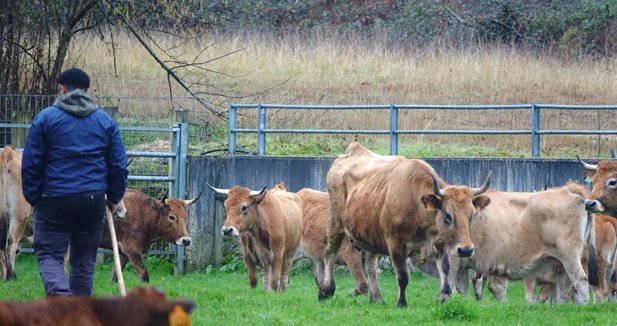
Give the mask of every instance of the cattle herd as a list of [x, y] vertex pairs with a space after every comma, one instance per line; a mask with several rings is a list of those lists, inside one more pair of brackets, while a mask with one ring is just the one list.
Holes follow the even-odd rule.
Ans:
[[[223, 235], [238, 237], [252, 288], [258, 285], [257, 272], [260, 268], [265, 291], [284, 291], [289, 283], [289, 272], [300, 248], [311, 260], [319, 301], [332, 297], [335, 291], [335, 264], [342, 264], [348, 267], [356, 282], [352, 295], [368, 294], [370, 302], [383, 302], [377, 281], [379, 257], [389, 257], [399, 288], [397, 306], [405, 306], [410, 264], [440, 279], [439, 301], [447, 300], [453, 290], [468, 295], [470, 274], [476, 298], [481, 300], [483, 286], [488, 283], [489, 290], [498, 301], [506, 300], [507, 280], [524, 280], [527, 301], [559, 303], [568, 300], [578, 303], [617, 301], [617, 160], [602, 160], [596, 166], [579, 160], [592, 187], [592, 191], [575, 181], [569, 181], [562, 186], [537, 192], [507, 192], [490, 189], [491, 171], [486, 171], [486, 180], [479, 188], [448, 184], [423, 160], [376, 154], [354, 141], [334, 160], [326, 177], [328, 192], [304, 188], [297, 192], [288, 191], [282, 182], [269, 189], [254, 190], [238, 185], [225, 189], [207, 185], [225, 199], [226, 220], [222, 229]], [[122, 269], [129, 260], [143, 282], [150, 280], [142, 258], [154, 242], [164, 240], [182, 246], [190, 245], [185, 208], [200, 199], [183, 200], [175, 198], [155, 199], [139, 191], [128, 189], [123, 200], [127, 217], [115, 221]], [[21, 153], [8, 144], [0, 153], [0, 273], [5, 280], [15, 278], [14, 265], [19, 243], [28, 236], [25, 231], [32, 209], [23, 197], [21, 186]], [[13, 315], [37, 307], [36, 302], [22, 307], [0, 302], [0, 318], [20, 318]], [[111, 248], [110, 231], [106, 229], [100, 247]], [[126, 298], [153, 297], [145, 290], [131, 294]], [[176, 303], [186, 315], [193, 308], [189, 303]], [[163, 313], [172, 316], [173, 305], [164, 305]], [[94, 298], [88, 309], [101, 304]]]

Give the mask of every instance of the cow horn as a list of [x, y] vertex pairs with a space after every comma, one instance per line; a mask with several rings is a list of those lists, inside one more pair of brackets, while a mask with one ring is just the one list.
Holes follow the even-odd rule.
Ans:
[[166, 201], [168, 197], [169, 190], [167, 190], [164, 194], [160, 200], [163, 204], [166, 204]]
[[440, 197], [444, 197], [445, 196], [445, 192], [441, 189], [440, 188], [436, 177], [432, 175], [431, 175], [433, 180], [434, 188], [434, 194], [440, 196]]
[[588, 170], [593, 170], [594, 172], [597, 168], [597, 165], [595, 165], [589, 164], [580, 159], [580, 158], [577, 154], [576, 156], [578, 161], [584, 168]]
[[185, 200], [185, 205], [188, 206], [194, 204], [200, 197], [201, 196], [201, 192], [200, 192], [197, 197], [193, 198], [195, 199]]
[[252, 191], [250, 192], [250, 196], [255, 196], [260, 195], [264, 193], [267, 187], [266, 186], [260, 191]]
[[208, 183], [206, 181], [207, 186], [211, 189], [218, 194], [228, 196], [229, 190], [230, 189], [226, 189], [216, 188], [212, 186]]
[[474, 188], [473, 191], [473, 196], [476, 196], [481, 194], [487, 190], [489, 186], [491, 177], [492, 175], [492, 169], [488, 174], [483, 185], [479, 188]]

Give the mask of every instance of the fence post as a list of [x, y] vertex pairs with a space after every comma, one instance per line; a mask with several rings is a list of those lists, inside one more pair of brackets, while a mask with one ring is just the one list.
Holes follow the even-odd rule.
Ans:
[[537, 158], [540, 154], [540, 136], [539, 132], [540, 126], [540, 107], [536, 104], [532, 104], [531, 108], [532, 112], [532, 128], [531, 132], [532, 142], [532, 157]]
[[398, 120], [399, 122], [398, 115], [398, 109], [393, 103], [390, 106], [390, 155], [398, 155]]
[[266, 135], [264, 131], [262, 130], [266, 129], [266, 108], [260, 103], [258, 106], [258, 147], [259, 155], [265, 155], [266, 153]]
[[[11, 145], [17, 148], [21, 148], [25, 147], [26, 139], [28, 132], [27, 128], [11, 128], [11, 134], [10, 138], [11, 140]], [[19, 124], [31, 124], [32, 111], [17, 111], [12, 114], [12, 123]]]
[[188, 122], [189, 114], [189, 110], [176, 110], [174, 111], [175, 115], [175, 123], [186, 123]]
[[[176, 155], [173, 166], [175, 170], [175, 178], [172, 196], [181, 199], [185, 199], [186, 195], [186, 181], [187, 173], [186, 169], [187, 161], [188, 139], [188, 123], [180, 123], [178, 124], [174, 124], [174, 131], [175, 141], [173, 142]], [[174, 270], [174, 275], [184, 275], [185, 253], [184, 246], [176, 246], [176, 262]]]
[[235, 105], [231, 104], [229, 106], [229, 129], [228, 150], [228, 154], [232, 155], [235, 154], [236, 150], [236, 143], [237, 135], [235, 130], [236, 128], [236, 113], [237, 111]]

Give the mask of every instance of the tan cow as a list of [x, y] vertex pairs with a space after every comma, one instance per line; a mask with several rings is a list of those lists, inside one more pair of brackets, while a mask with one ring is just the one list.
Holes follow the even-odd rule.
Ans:
[[121, 325], [140, 326], [191, 326], [189, 314], [195, 307], [194, 301], [185, 299], [169, 300], [162, 291], [150, 288], [137, 288], [130, 291], [126, 297], [108, 297], [102, 298], [57, 296], [39, 300], [24, 302], [0, 302], [0, 326], [24, 326], [28, 325], [45, 326], [67, 326], [71, 325], [88, 326], [117, 326]]
[[[265, 186], [261, 191], [253, 191], [245, 187], [235, 186], [229, 189], [220, 189], [207, 185], [217, 193], [228, 197], [224, 202], [226, 213], [226, 220], [222, 229], [223, 235], [232, 235], [239, 236], [243, 246], [245, 263], [249, 272], [250, 285], [253, 289], [257, 284], [255, 261], [259, 258], [263, 275], [264, 290], [269, 291], [283, 291], [287, 288], [289, 273], [298, 248], [300, 244], [302, 232], [302, 202], [299, 195], [277, 188], [267, 191]], [[250, 246], [254, 246], [254, 251], [250, 251]]]
[[447, 276], [449, 272], [449, 255], [470, 256], [475, 252], [469, 233], [469, 220], [480, 210], [489, 204], [488, 197], [480, 195], [489, 187], [490, 175], [481, 188], [475, 189], [465, 186], [451, 186], [442, 181], [431, 166], [422, 160], [405, 158], [401, 156], [383, 156], [372, 152], [354, 141], [347, 148], [346, 152], [335, 159], [327, 175], [327, 182], [330, 199], [331, 216], [327, 228], [328, 237], [324, 255], [325, 271], [323, 279], [318, 282], [320, 300], [331, 297], [335, 291], [334, 268], [337, 255], [343, 241], [348, 236], [365, 254], [365, 270], [368, 281], [370, 302], [383, 302], [377, 283], [376, 265], [379, 256], [388, 255], [396, 273], [399, 289], [397, 305], [402, 307], [407, 305], [405, 293], [409, 278], [409, 273], [406, 260], [409, 255], [422, 257], [436, 256], [441, 277], [441, 300], [452, 294]]
[[[584, 210], [584, 186], [572, 182], [564, 186], [536, 193], [513, 193], [488, 190], [485, 195], [491, 198], [491, 204], [473, 219], [470, 227], [473, 241], [476, 247], [475, 257], [458, 259], [452, 263], [454, 269], [473, 269], [480, 273], [513, 279], [530, 278], [549, 285], [551, 302], [556, 304], [561, 298], [559, 290], [569, 277], [576, 291], [573, 301], [586, 304], [589, 300], [589, 284], [587, 275], [582, 265], [583, 249], [590, 233], [595, 234], [591, 217]], [[597, 262], [595, 258], [595, 237], [590, 237], [590, 276], [597, 276]], [[498, 300], [505, 300], [505, 292], [499, 293], [500, 283], [495, 281], [495, 288], [488, 287]], [[592, 278], [590, 282], [597, 285], [597, 278]]]
[[[301, 246], [313, 262], [313, 271], [316, 282], [323, 277], [325, 267], [324, 262], [324, 251], [326, 243], [326, 227], [328, 218], [330, 214], [328, 193], [307, 188], [304, 188], [296, 193], [301, 197], [303, 205], [303, 231], [302, 235]], [[349, 241], [344, 241], [341, 246], [337, 263], [346, 265], [357, 283], [352, 295], [358, 295], [368, 293], [367, 279], [364, 273], [362, 262], [362, 252], [358, 250], [353, 249]]]
[[[149, 282], [149, 275], [143, 260], [143, 255], [147, 253], [153, 243], [157, 241], [162, 240], [181, 246], [190, 246], [191, 239], [187, 230], [187, 216], [186, 207], [196, 202], [200, 196], [190, 200], [163, 197], [160, 201], [136, 190], [127, 189], [123, 198], [124, 206], [126, 210], [126, 217], [122, 219], [113, 219], [120, 253], [122, 271], [129, 260], [142, 281]], [[111, 240], [108, 227], [106, 222], [101, 244], [102, 248], [111, 249]], [[118, 280], [114, 269], [113, 280]]]
[[0, 262], [1, 274], [4, 279], [15, 279], [14, 265], [19, 243], [24, 237], [24, 233], [27, 223], [27, 219], [31, 212], [31, 207], [26, 200], [22, 192], [21, 169], [22, 153], [18, 152], [12, 145], [6, 145], [0, 152]]

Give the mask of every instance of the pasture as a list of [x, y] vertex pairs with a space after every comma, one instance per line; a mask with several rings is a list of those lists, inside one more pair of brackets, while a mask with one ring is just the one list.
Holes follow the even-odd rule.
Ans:
[[[485, 289], [485, 300], [481, 302], [456, 294], [443, 305], [436, 302], [439, 285], [436, 279], [414, 272], [408, 288], [409, 307], [405, 308], [396, 308], [396, 283], [393, 271], [385, 270], [380, 274], [380, 283], [385, 304], [369, 304], [366, 296], [356, 297], [348, 296], [354, 286], [353, 277], [345, 270], [337, 269], [337, 292], [332, 299], [322, 302], [317, 301], [317, 288], [313, 280], [308, 260], [298, 260], [293, 268], [288, 290], [283, 293], [266, 293], [261, 286], [261, 280], [257, 289], [249, 290], [247, 274], [240, 260], [235, 261], [221, 269], [208, 269], [183, 276], [173, 276], [173, 265], [166, 260], [151, 256], [145, 261], [151, 273], [151, 285], [164, 290], [170, 298], [184, 297], [194, 299], [198, 306], [190, 317], [194, 326], [209, 325], [396, 325], [404, 324], [442, 325], [615, 325], [615, 304], [606, 303], [581, 306], [568, 303], [552, 306], [547, 304], [527, 305], [524, 301], [523, 289], [521, 282], [514, 282], [508, 292], [510, 299], [508, 303], [497, 303]], [[0, 299], [5, 300], [30, 300], [44, 297], [44, 293], [34, 255], [21, 254], [18, 258], [16, 265], [18, 280], [0, 283]], [[94, 296], [118, 296], [117, 284], [111, 282], [111, 263], [108, 259], [97, 265], [94, 289]], [[141, 285], [131, 267], [124, 272], [127, 290]]]

